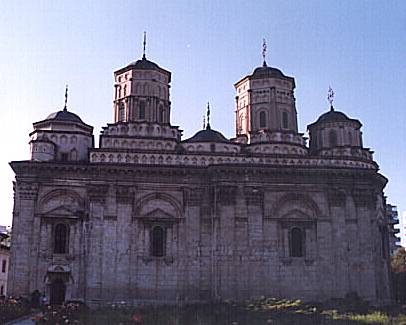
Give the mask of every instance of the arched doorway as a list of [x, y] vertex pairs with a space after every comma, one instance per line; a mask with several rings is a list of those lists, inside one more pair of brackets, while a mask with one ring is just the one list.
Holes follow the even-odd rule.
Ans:
[[56, 279], [51, 282], [50, 298], [50, 304], [53, 305], [58, 305], [62, 304], [65, 300], [66, 288], [65, 282], [61, 279]]

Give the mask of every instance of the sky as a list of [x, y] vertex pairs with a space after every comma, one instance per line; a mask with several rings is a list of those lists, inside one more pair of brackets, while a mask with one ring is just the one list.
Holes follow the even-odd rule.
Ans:
[[263, 37], [268, 41], [267, 64], [278, 68], [296, 80], [295, 92], [300, 132], [306, 133], [306, 126], [329, 108], [326, 98], [329, 85], [335, 90], [334, 108], [362, 121], [364, 145], [374, 151], [374, 157], [380, 166], [380, 172], [389, 179], [385, 192], [389, 202], [397, 206], [401, 214], [406, 208], [405, 184], [406, 138], [405, 126], [406, 120], [406, 1], [323, 0], [289, 1], [260, 0], [252, 1], [153, 1], [85, 1], [10, 1], [0, 0], [0, 119], [2, 123], [0, 138], [0, 224], [11, 225], [13, 193], [12, 189], [13, 173], [8, 162], [29, 159], [28, 135], [32, 130], [32, 123], [43, 119], [51, 113], [63, 108], [65, 84], [69, 85], [68, 109], [80, 116], [84, 122], [93, 126], [96, 142], [102, 126], [113, 121], [113, 72], [142, 57], [142, 32], [147, 31], [147, 58], [172, 72], [171, 94], [172, 108], [171, 124], [181, 126], [185, 138], [191, 136], [202, 127], [202, 118], [209, 100], [211, 108], [211, 126], [230, 138], [235, 135], [234, 127], [235, 93], [233, 84], [262, 64], [261, 48]]

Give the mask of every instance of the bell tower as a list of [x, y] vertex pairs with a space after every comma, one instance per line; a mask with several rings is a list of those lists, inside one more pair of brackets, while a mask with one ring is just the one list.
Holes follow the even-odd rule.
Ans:
[[143, 53], [142, 59], [136, 61], [131, 63], [125, 67], [115, 71], [114, 75], [115, 81], [114, 110], [114, 122], [147, 122], [163, 124], [170, 124], [170, 106], [169, 93], [171, 78], [171, 73], [160, 67], [155, 63], [146, 59], [146, 35], [144, 32]]
[[263, 62], [262, 66], [255, 69], [253, 73], [243, 78], [234, 85], [236, 90], [236, 133], [237, 137], [245, 135], [249, 140], [261, 131], [266, 132], [298, 133], [297, 120], [297, 116], [294, 93], [295, 85], [294, 78], [285, 75], [278, 69], [268, 66], [265, 59], [266, 51], [266, 44], [264, 39], [262, 55], [263, 57]]

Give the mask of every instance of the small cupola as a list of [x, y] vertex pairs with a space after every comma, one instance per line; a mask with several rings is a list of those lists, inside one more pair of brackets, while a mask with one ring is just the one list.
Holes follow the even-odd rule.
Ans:
[[88, 160], [88, 149], [94, 146], [93, 133], [93, 127], [84, 123], [80, 117], [67, 109], [68, 88], [66, 86], [65, 97], [65, 105], [63, 109], [53, 113], [43, 120], [33, 124], [34, 129], [30, 134], [31, 160], [44, 161], [81, 161]]
[[317, 120], [317, 121], [307, 126], [310, 140], [310, 153], [316, 153], [324, 149], [331, 149], [339, 147], [353, 147], [362, 148], [362, 135], [360, 129], [362, 125], [357, 119], [350, 118], [342, 112], [335, 110], [333, 105], [334, 93], [330, 87], [327, 97], [330, 105], [329, 111], [321, 115]]

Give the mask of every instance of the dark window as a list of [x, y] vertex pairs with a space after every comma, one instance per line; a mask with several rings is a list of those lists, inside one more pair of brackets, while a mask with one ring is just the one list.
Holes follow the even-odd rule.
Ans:
[[66, 225], [62, 224], [58, 224], [55, 226], [54, 235], [54, 253], [60, 254], [64, 254], [67, 253], [68, 232], [68, 229]]
[[265, 128], [266, 126], [266, 114], [263, 110], [262, 113], [261, 111], [259, 116], [260, 122], [260, 128]]
[[164, 229], [160, 226], [155, 226], [152, 231], [151, 245], [152, 251], [152, 255], [154, 256], [161, 257], [165, 255], [165, 233]]
[[125, 85], [123, 90], [124, 94], [125, 97], [127, 93], [127, 86]]
[[68, 161], [68, 157], [69, 157], [68, 153], [61, 153], [61, 161]]
[[160, 106], [159, 109], [159, 122], [163, 123], [164, 121], [164, 110], [162, 106]]
[[283, 112], [282, 115], [282, 124], [283, 128], [287, 129], [288, 127], [288, 114], [287, 112]]
[[291, 229], [290, 238], [290, 256], [295, 257], [302, 257], [303, 255], [303, 236], [302, 229], [296, 227]]
[[0, 289], [0, 295], [4, 295], [4, 286], [2, 285]]
[[124, 121], [125, 119], [125, 107], [124, 103], [120, 103], [119, 108], [119, 121]]
[[6, 272], [7, 262], [8, 261], [4, 260], [2, 262], [2, 273], [5, 273]]
[[329, 141], [330, 147], [334, 147], [337, 146], [337, 135], [335, 131], [333, 130], [332, 129], [329, 133]]
[[141, 101], [139, 107], [139, 119], [145, 119], [145, 102]]
[[352, 145], [352, 135], [351, 131], [348, 131], [348, 141], [349, 145]]

